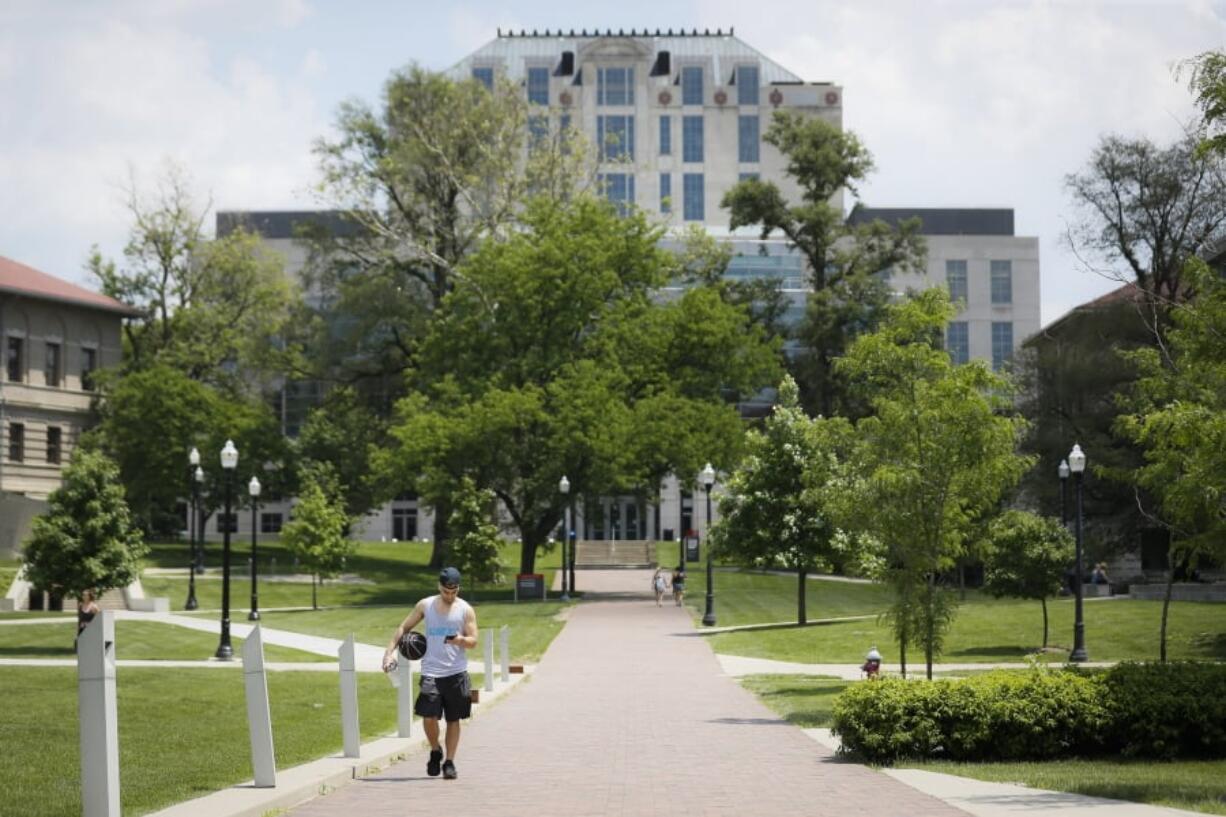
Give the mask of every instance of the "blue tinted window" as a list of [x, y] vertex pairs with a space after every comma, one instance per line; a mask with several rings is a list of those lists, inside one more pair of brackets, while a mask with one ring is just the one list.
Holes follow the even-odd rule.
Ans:
[[667, 173], [661, 173], [659, 177], [660, 197], [660, 213], [671, 213], [672, 209], [671, 204], [671, 198], [672, 194], [671, 187], [671, 174]]
[[736, 70], [737, 100], [739, 105], [757, 105], [759, 101], [759, 70], [757, 66], [738, 66]]
[[634, 71], [632, 67], [622, 67], [620, 68], [598, 68], [597, 73], [597, 104], [609, 106], [614, 105], [634, 105]]
[[529, 133], [529, 147], [534, 148], [539, 147], [547, 140], [549, 133], [549, 121], [547, 116], [541, 115], [529, 116], [527, 121]]
[[530, 103], [545, 105], [549, 105], [549, 69], [544, 67], [530, 67], [527, 71], [527, 96]]
[[946, 336], [946, 348], [954, 364], [966, 364], [969, 360], [969, 341], [968, 324], [964, 322], [950, 322], [947, 327]]
[[494, 69], [491, 67], [476, 67], [472, 69], [472, 78], [482, 83], [488, 89], [492, 90], [494, 82]]
[[634, 160], [634, 117], [630, 115], [603, 115], [597, 117], [597, 139], [601, 161]]
[[991, 286], [991, 304], [1012, 304], [1012, 266], [1010, 260], [992, 260], [990, 264]]
[[705, 118], [701, 115], [683, 117], [683, 162], [702, 162], [704, 150], [703, 137], [703, 123]]
[[667, 155], [671, 154], [671, 116], [664, 115], [660, 117], [659, 132], [659, 139], [660, 147], [659, 151], [661, 155]]
[[601, 178], [607, 199], [615, 204], [619, 213], [624, 216], [628, 213], [635, 200], [635, 178], [633, 174], [618, 173], [604, 174]]
[[759, 163], [759, 149], [760, 119], [755, 115], [738, 117], [738, 158], [741, 163]]
[[1013, 350], [1013, 325], [1009, 322], [993, 322], [991, 326], [992, 336], [992, 365], [994, 370], [999, 370], [1005, 363], [1011, 359]]
[[704, 175], [700, 173], [686, 173], [683, 177], [683, 200], [684, 219], [688, 221], [700, 221], [704, 219]]
[[703, 68], [699, 66], [688, 66], [681, 69], [682, 101], [683, 105], [703, 105]]
[[742, 172], [738, 174], [738, 181], [752, 180], [756, 180], [760, 179], [760, 174], [757, 172]]
[[956, 304], [960, 302], [965, 305], [968, 301], [968, 291], [967, 260], [946, 260], [946, 278], [951, 300]]

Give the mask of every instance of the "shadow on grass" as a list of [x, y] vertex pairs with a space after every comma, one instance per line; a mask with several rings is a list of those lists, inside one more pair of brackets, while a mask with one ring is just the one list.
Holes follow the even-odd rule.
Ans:
[[707, 722], [720, 724], [731, 725], [770, 726], [790, 726], [791, 724], [786, 720], [775, 718], [742, 718], [725, 717], [708, 720]]
[[75, 657], [76, 653], [75, 647], [71, 645], [66, 645], [62, 647], [57, 647], [38, 645], [31, 645], [27, 646], [0, 646], [0, 656], [26, 658]]
[[944, 656], [977, 656], [1010, 657], [1021, 659], [1032, 654], [1034, 650], [1014, 645], [999, 645], [997, 646], [982, 646], [970, 647], [959, 650], [945, 651]]
[[794, 622], [769, 624], [758, 624], [738, 625], [733, 629], [720, 628], [716, 629], [698, 629], [691, 631], [673, 633], [672, 635], [680, 637], [702, 637], [713, 636], [731, 632], [749, 631], [760, 632], [781, 631], [812, 628], [834, 626], [847, 623], [844, 621], [812, 621], [802, 625]]

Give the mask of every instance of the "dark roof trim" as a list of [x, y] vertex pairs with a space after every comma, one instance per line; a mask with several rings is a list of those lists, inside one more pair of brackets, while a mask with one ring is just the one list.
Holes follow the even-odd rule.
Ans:
[[324, 227], [331, 235], [338, 237], [351, 237], [364, 233], [361, 224], [345, 211], [335, 210], [319, 211], [219, 211], [216, 215], [216, 235], [221, 238], [242, 227], [267, 239], [292, 239], [300, 237], [300, 228], [306, 226]]
[[913, 218], [919, 218], [922, 224], [920, 232], [925, 235], [981, 235], [1014, 236], [1014, 211], [1010, 209], [966, 208], [872, 208], [857, 204], [848, 217], [848, 224], [866, 224], [879, 220], [895, 226], [902, 221]]
[[717, 28], [713, 34], [708, 27], [701, 32], [695, 28], [688, 32], [679, 28], [675, 33], [673, 29], [662, 30], [632, 29], [627, 33], [623, 28], [614, 33], [611, 28], [604, 31], [593, 29], [590, 34], [585, 28], [577, 32], [573, 29], [567, 30], [559, 29], [555, 31], [548, 29], [543, 31], [522, 29], [517, 33], [509, 28], [506, 32], [496, 28], [498, 38], [565, 37], [650, 37], [713, 37], [734, 36], [735, 29], [730, 27], [727, 31]]

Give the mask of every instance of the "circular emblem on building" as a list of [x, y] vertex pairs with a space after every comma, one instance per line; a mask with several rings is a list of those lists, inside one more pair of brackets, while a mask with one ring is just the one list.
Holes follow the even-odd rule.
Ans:
[[718, 89], [714, 94], [714, 100], [716, 104], [722, 106], [727, 102], [727, 93], [722, 89]]
[[835, 92], [831, 91], [826, 93], [825, 98], [826, 104], [831, 105], [836, 105], [839, 101], [839, 95]]
[[783, 94], [777, 89], [773, 89], [769, 97], [770, 102], [774, 106], [779, 106], [783, 100]]
[[670, 92], [666, 90], [662, 90], [658, 95], [658, 101], [660, 105], [666, 106], [670, 104], [672, 100], [672, 97]]
[[559, 97], [559, 101], [561, 105], [568, 107], [571, 105], [573, 100], [571, 94], [567, 91], [562, 91]]

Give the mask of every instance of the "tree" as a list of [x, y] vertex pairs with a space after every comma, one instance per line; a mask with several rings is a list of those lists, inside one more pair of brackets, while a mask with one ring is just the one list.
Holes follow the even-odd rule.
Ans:
[[1201, 111], [1204, 130], [1200, 150], [1226, 157], [1226, 131], [1222, 128], [1226, 121], [1226, 54], [1218, 50], [1203, 53], [1184, 63], [1183, 67], [1190, 70], [1190, 87]]
[[1075, 542], [1065, 526], [1057, 520], [1023, 511], [1011, 510], [994, 519], [989, 527], [989, 549], [985, 577], [985, 590], [997, 598], [1004, 596], [1040, 600], [1043, 613], [1043, 633], [1042, 650], [1048, 647], [1049, 623], [1046, 599], [1059, 593], [1064, 574], [1074, 557]]
[[63, 475], [63, 485], [50, 494], [48, 512], [36, 518], [23, 553], [26, 577], [35, 587], [45, 589], [57, 595], [80, 597], [89, 589], [100, 595], [113, 588], [126, 587], [140, 575], [141, 560], [148, 550], [137, 528], [133, 525], [115, 464], [101, 453], [78, 448]]
[[1177, 563], [1183, 562], [1192, 571], [1204, 556], [1225, 557], [1226, 498], [1226, 282], [1197, 258], [1185, 272], [1195, 297], [1175, 310], [1166, 346], [1138, 350], [1129, 355], [1141, 373], [1117, 423], [1120, 432], [1143, 448], [1144, 464], [1133, 473], [1136, 484], [1157, 497], [1162, 522], [1172, 535], [1160, 636], [1160, 660], [1166, 660], [1168, 614]]
[[346, 557], [353, 552], [355, 544], [344, 535], [348, 520], [339, 498], [330, 495], [324, 488], [335, 478], [324, 470], [308, 474], [300, 490], [292, 519], [284, 526], [281, 536], [287, 547], [312, 574], [312, 607], [317, 610], [317, 584], [319, 579], [336, 576], [343, 570]]
[[799, 185], [801, 201], [789, 205], [774, 182], [743, 180], [726, 193], [721, 205], [731, 211], [730, 227], [760, 225], [762, 239], [780, 232], [806, 261], [812, 291], [803, 323], [796, 331], [804, 352], [794, 360], [793, 373], [801, 389], [802, 404], [811, 413], [829, 416], [846, 411], [845, 386], [834, 379], [833, 360], [842, 354], [856, 335], [873, 329], [891, 292], [879, 273], [921, 267], [925, 251], [918, 220], [908, 220], [895, 229], [878, 220], [870, 224], [849, 224], [836, 204], [844, 188], [853, 192], [874, 168], [870, 153], [855, 135], [819, 118], [808, 118], [793, 112], [777, 111], [763, 139], [787, 157], [787, 173]]
[[372, 471], [371, 460], [372, 451], [386, 441], [387, 421], [369, 408], [352, 387], [342, 386], [330, 391], [322, 404], [309, 413], [297, 440], [297, 455], [302, 460], [329, 464], [335, 471], [347, 518], [357, 519], [379, 504], [387, 491], [380, 486]]
[[843, 506], [857, 510], [845, 520], [846, 526], [867, 534], [877, 543], [880, 574], [894, 586], [897, 601], [893, 621], [902, 648], [909, 637], [924, 646], [929, 679], [933, 661], [955, 609], [955, 599], [937, 584], [941, 574], [955, 565], [976, 522], [993, 513], [1004, 491], [1014, 485], [1031, 460], [1014, 452], [1024, 421], [1008, 414], [1010, 386], [1006, 379], [991, 372], [981, 360], [955, 366], [940, 344], [941, 332], [955, 313], [943, 289], [921, 291], [911, 300], [889, 308], [879, 330], [859, 337], [837, 365], [840, 373], [856, 384], [872, 414], [856, 422], [856, 500]]
[[712, 534], [712, 546], [720, 553], [738, 557], [760, 567], [782, 565], [797, 574], [797, 624], [806, 625], [806, 585], [809, 572], [831, 569], [838, 559], [836, 529], [825, 506], [826, 489], [840, 468], [840, 456], [850, 436], [850, 426], [840, 418], [810, 420], [800, 407], [798, 388], [789, 376], [779, 385], [780, 398], [761, 432], [749, 432], [745, 456], [726, 482], [724, 494], [719, 501], [720, 519]]
[[475, 588], [478, 582], [490, 584], [501, 584], [504, 579], [499, 555], [501, 540], [498, 527], [492, 520], [496, 511], [496, 499], [491, 492], [478, 490], [470, 478], [465, 477], [461, 482], [457, 493], [453, 498], [453, 507], [449, 527], [452, 538], [449, 544], [449, 564], [457, 568], [470, 584]]

